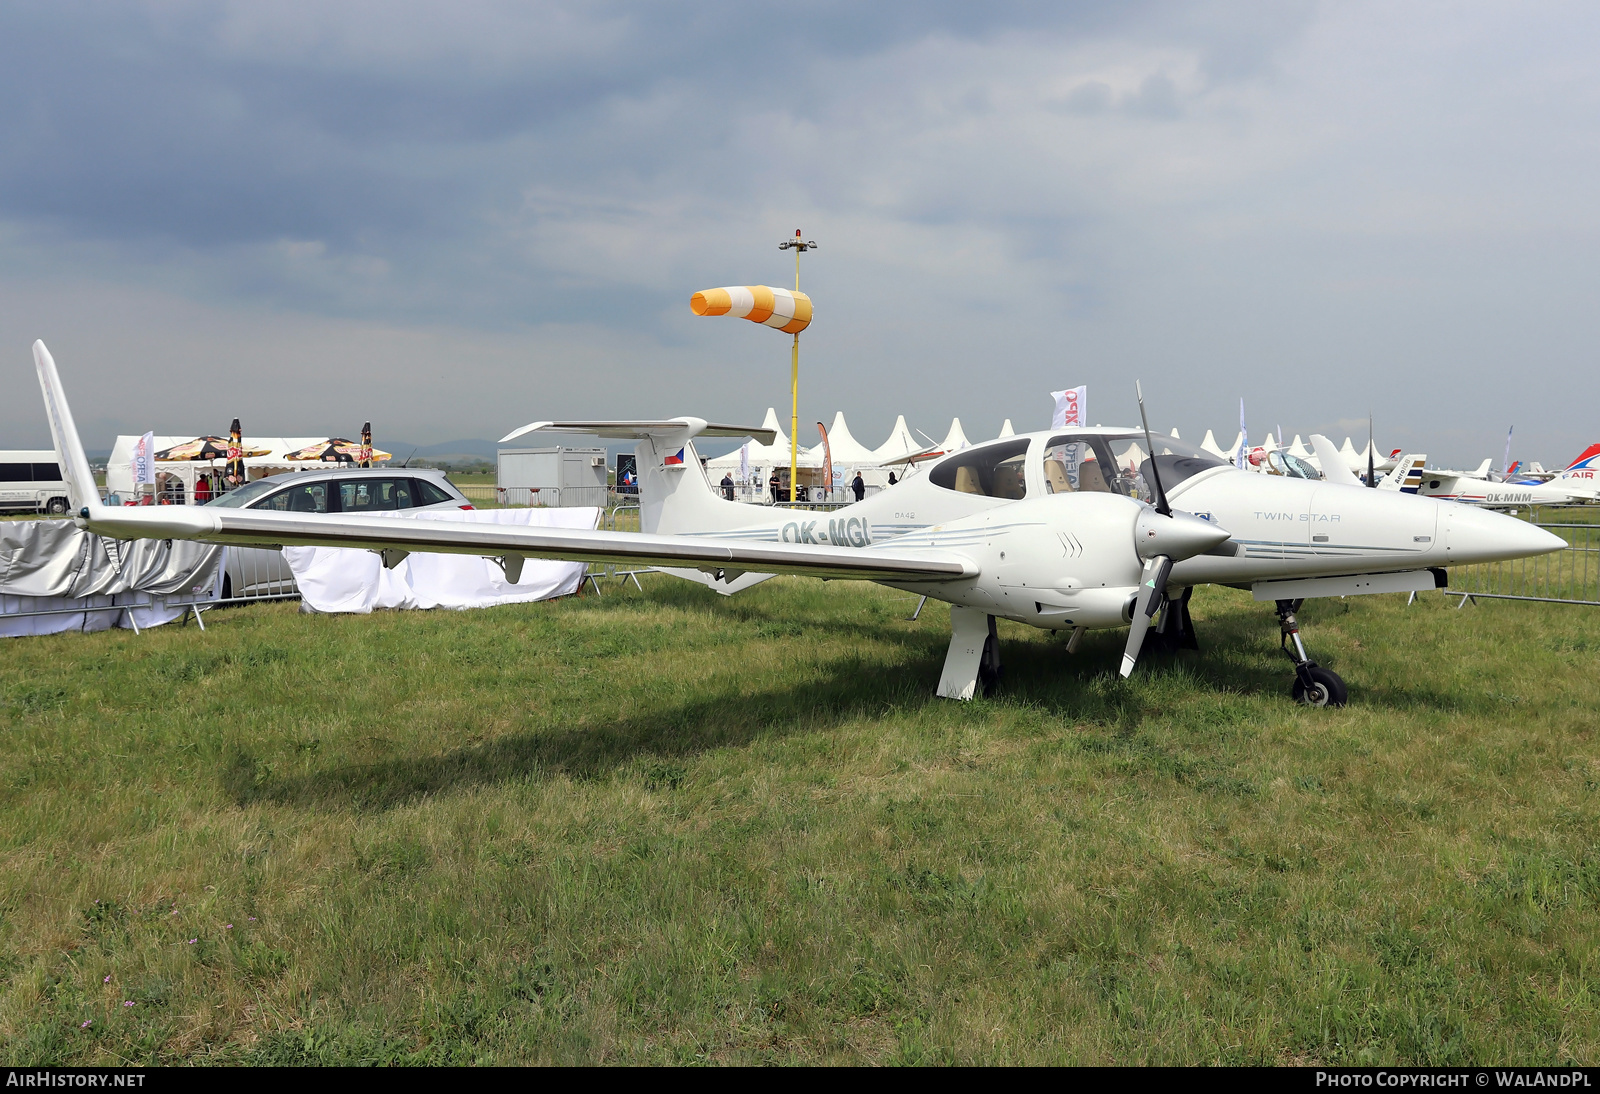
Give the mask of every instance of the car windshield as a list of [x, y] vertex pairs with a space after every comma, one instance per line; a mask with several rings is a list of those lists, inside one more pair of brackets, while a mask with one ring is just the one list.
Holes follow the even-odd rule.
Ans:
[[[1109, 492], [1154, 501], [1149, 484], [1149, 460], [1144, 433], [1111, 434], [1069, 433], [1050, 438], [1044, 454], [1044, 482], [1050, 493], [1087, 492]], [[1169, 489], [1197, 473], [1211, 468], [1228, 466], [1226, 461], [1182, 440], [1159, 434], [1150, 435], [1163, 488]]]
[[247, 507], [254, 501], [284, 485], [282, 481], [275, 478], [266, 478], [256, 480], [218, 497], [214, 497], [208, 504], [225, 507]]

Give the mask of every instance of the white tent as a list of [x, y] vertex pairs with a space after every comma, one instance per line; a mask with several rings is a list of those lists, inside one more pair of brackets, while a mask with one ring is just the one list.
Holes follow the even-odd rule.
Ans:
[[1230, 459], [1229, 455], [1220, 448], [1215, 439], [1213, 432], [1209, 428], [1200, 446], [1203, 450], [1216, 456], [1222, 459]]
[[1300, 435], [1296, 433], [1288, 450], [1289, 454], [1293, 455], [1300, 459], [1305, 460], [1310, 459], [1312, 455], [1303, 443]]
[[998, 435], [999, 439], [1016, 435], [1011, 421], [1008, 417], [1004, 422]]
[[1175, 439], [1181, 439], [1177, 428], [1175, 427], [1170, 430], [1169, 436]]
[[[268, 455], [245, 458], [247, 478], [251, 480], [286, 471], [315, 469], [326, 466], [315, 462], [287, 461], [285, 454], [328, 440], [327, 435], [307, 437], [276, 437], [244, 436], [242, 442], [246, 448], [267, 448]], [[135, 493], [132, 477], [132, 453], [140, 438], [134, 435], [118, 435], [107, 464], [107, 492], [125, 496]], [[182, 482], [190, 496], [199, 474], [222, 472], [226, 461], [218, 460], [213, 464], [202, 461], [176, 461], [155, 463], [157, 474], [173, 474]], [[185, 436], [154, 436], [154, 450], [159, 451], [192, 441], [202, 433]]]
[[953, 419], [950, 428], [945, 437], [938, 447], [943, 451], [947, 452], [959, 450], [970, 446], [970, 442], [963, 431], [958, 417]]
[[[828, 440], [833, 462], [837, 466], [855, 466], [875, 463], [874, 452], [858, 442], [850, 432], [842, 411], [838, 411], [828, 431]], [[816, 451], [821, 454], [820, 441]]]
[[916, 439], [910, 430], [903, 415], [899, 415], [888, 439], [871, 453], [873, 461], [880, 465], [887, 464], [924, 450], [927, 446]]
[[[749, 443], [749, 462], [752, 468], [758, 467], [788, 466], [790, 458], [790, 441], [780, 424], [774, 408], [768, 408], [762, 426], [775, 432], [774, 444], [764, 445], [752, 439]], [[740, 465], [740, 450], [736, 448], [731, 452], [707, 461], [707, 467], [719, 470], [737, 470]], [[799, 451], [799, 465], [809, 467], [820, 466], [821, 458], [820, 453], [813, 459], [809, 459], [808, 450], [802, 447]]]

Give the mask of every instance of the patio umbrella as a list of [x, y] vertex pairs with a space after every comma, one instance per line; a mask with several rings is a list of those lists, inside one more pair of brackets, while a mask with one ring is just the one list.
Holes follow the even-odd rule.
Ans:
[[[205, 436], [156, 452], [154, 458], [157, 462], [214, 461], [229, 458], [229, 443], [227, 439], [214, 436]], [[268, 454], [270, 450], [265, 448], [245, 447], [240, 450], [243, 457], [254, 457]]]
[[[362, 445], [342, 438], [331, 438], [326, 441], [311, 445], [285, 455], [286, 460], [338, 463], [358, 463], [362, 455]], [[373, 450], [370, 457], [374, 461], [382, 461], [392, 458], [390, 453]]]

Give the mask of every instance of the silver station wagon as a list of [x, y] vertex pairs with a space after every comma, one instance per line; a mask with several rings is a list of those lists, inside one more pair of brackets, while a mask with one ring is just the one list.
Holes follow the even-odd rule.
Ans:
[[[289, 472], [256, 480], [206, 503], [215, 506], [315, 514], [379, 513], [406, 510], [473, 509], [473, 505], [448, 479], [444, 471], [420, 468], [360, 468], [332, 466], [325, 470]], [[296, 592], [292, 574], [281, 552], [262, 548], [230, 547], [222, 599], [284, 595]]]

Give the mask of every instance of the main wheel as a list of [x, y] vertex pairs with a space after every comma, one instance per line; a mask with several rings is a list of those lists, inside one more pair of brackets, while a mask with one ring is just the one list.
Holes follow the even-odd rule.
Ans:
[[982, 655], [980, 659], [978, 676], [979, 692], [983, 697], [989, 697], [997, 690], [1003, 677], [1004, 670], [1000, 660], [997, 636], [991, 633], [986, 639]]
[[1312, 682], [1309, 689], [1298, 675], [1293, 686], [1292, 695], [1295, 701], [1304, 705], [1324, 707], [1341, 707], [1347, 704], [1348, 691], [1344, 682], [1337, 674], [1320, 666], [1312, 666], [1307, 670]]

